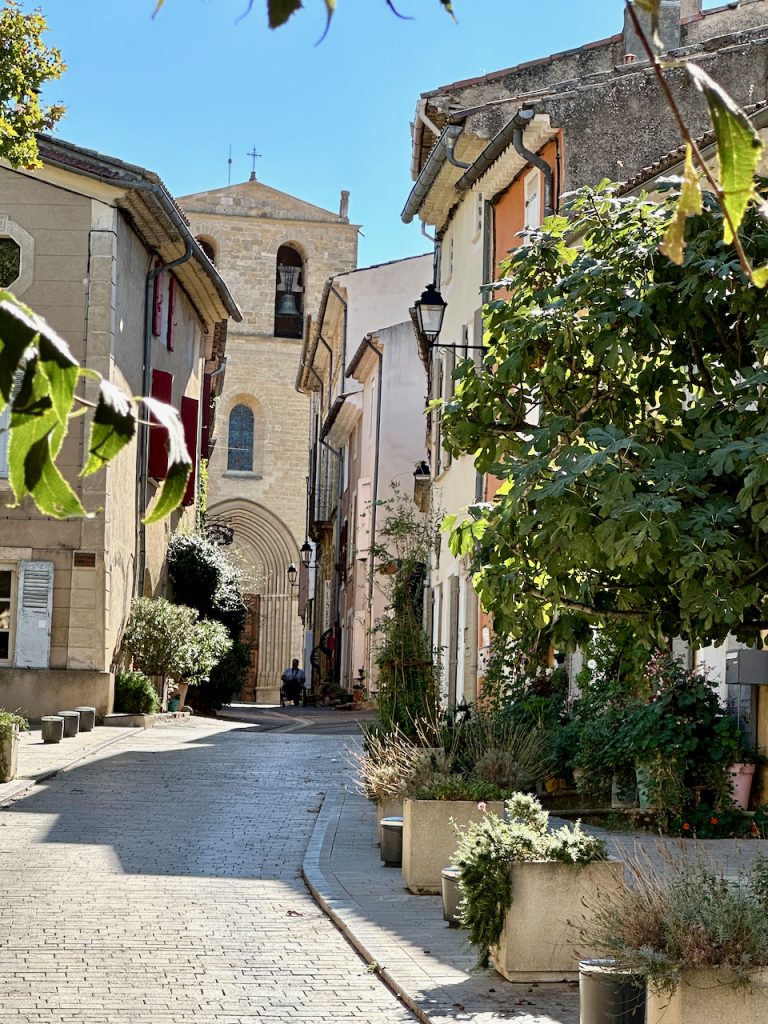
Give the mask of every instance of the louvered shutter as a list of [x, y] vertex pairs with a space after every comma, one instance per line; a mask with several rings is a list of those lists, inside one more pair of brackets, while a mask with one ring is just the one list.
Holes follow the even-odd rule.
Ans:
[[211, 374], [205, 373], [204, 378], [202, 402], [202, 421], [200, 455], [201, 459], [208, 459], [210, 452], [211, 399], [212, 381]]
[[182, 503], [185, 507], [193, 504], [195, 499], [195, 485], [197, 458], [198, 420], [198, 401], [194, 398], [183, 396], [181, 404], [181, 416], [186, 446], [192, 461], [192, 467]]
[[18, 605], [15, 642], [15, 666], [21, 668], [49, 668], [53, 586], [53, 563], [48, 561], [35, 561], [23, 560], [19, 564]]
[[[157, 421], [150, 415], [153, 425], [150, 429], [149, 444], [149, 456], [148, 475], [158, 480], [164, 479], [167, 475], [168, 455], [167, 447], [168, 437], [168, 431], [163, 427], [154, 425]], [[173, 374], [165, 371], [153, 370], [151, 392], [152, 397], [168, 404], [172, 404], [172, 396]]]

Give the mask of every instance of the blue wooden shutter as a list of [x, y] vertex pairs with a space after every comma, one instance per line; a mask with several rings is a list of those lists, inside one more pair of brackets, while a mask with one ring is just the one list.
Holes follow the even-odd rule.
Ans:
[[23, 560], [19, 563], [18, 608], [16, 620], [15, 653], [15, 666], [21, 668], [49, 668], [54, 567], [52, 562]]

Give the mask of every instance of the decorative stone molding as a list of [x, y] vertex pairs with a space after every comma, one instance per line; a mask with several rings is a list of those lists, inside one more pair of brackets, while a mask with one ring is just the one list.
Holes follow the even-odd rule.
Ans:
[[17, 296], [21, 296], [32, 284], [34, 271], [34, 238], [24, 228], [0, 211], [0, 237], [12, 238], [20, 246], [20, 272], [18, 278], [8, 286]]

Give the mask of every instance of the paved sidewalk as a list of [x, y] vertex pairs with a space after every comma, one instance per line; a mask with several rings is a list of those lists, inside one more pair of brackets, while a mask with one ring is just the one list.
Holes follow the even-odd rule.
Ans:
[[144, 730], [135, 728], [122, 728], [97, 726], [90, 732], [79, 733], [76, 737], [64, 739], [57, 744], [43, 744], [39, 727], [21, 733], [18, 766], [16, 778], [10, 782], [0, 784], [0, 805], [25, 792], [38, 783], [74, 765], [108, 747]]
[[[442, 918], [441, 898], [411, 895], [404, 887], [400, 870], [383, 867], [376, 841], [376, 807], [357, 793], [336, 791], [327, 796], [304, 860], [304, 878], [318, 902], [369, 964], [374, 965], [385, 982], [426, 1024], [453, 1024], [460, 1021], [488, 1024], [502, 1020], [525, 1024], [579, 1024], [578, 984], [511, 984], [491, 970], [475, 970], [475, 957], [461, 930], [449, 928]], [[749, 868], [755, 856], [768, 856], [768, 840], [683, 841], [642, 834], [626, 835], [589, 828], [606, 839], [610, 855], [664, 872], [675, 859], [686, 855], [708, 861], [732, 877]], [[552, 825], [563, 824], [553, 817]]]

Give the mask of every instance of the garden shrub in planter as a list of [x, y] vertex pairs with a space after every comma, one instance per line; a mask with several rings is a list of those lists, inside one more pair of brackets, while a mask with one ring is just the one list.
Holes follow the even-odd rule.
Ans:
[[16, 774], [19, 738], [19, 731], [29, 729], [29, 723], [23, 716], [0, 709], [0, 783], [12, 781]]
[[758, 860], [749, 874], [737, 880], [726, 879], [702, 865], [681, 858], [664, 878], [649, 868], [630, 868], [631, 877], [605, 898], [592, 902], [592, 919], [581, 929], [582, 938], [599, 949], [601, 955], [615, 959], [618, 967], [644, 979], [648, 987], [647, 1024], [721, 1024], [763, 1024], [768, 1018], [768, 860]]
[[[497, 971], [511, 980], [555, 980], [577, 976], [578, 957], [569, 921], [583, 913], [583, 896], [598, 891], [610, 892], [618, 886], [623, 875], [623, 865], [615, 861], [607, 861], [604, 842], [583, 832], [579, 823], [549, 832], [548, 814], [534, 797], [517, 793], [506, 803], [507, 821], [494, 813], [485, 813], [480, 820], [459, 829], [458, 855], [454, 863], [460, 868], [461, 921], [478, 953], [480, 964], [486, 965], [490, 956]], [[580, 949], [580, 956], [593, 950]]]

